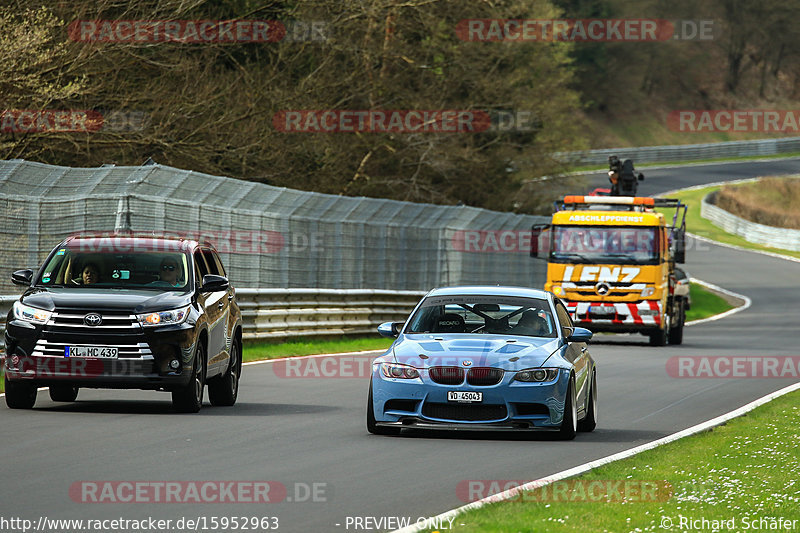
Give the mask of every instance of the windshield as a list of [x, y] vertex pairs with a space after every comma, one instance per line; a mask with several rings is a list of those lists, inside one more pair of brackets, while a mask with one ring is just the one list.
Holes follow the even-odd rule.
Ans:
[[555, 262], [614, 263], [639, 264], [657, 264], [660, 257], [656, 227], [615, 227], [593, 226], [553, 226], [550, 257], [550, 261]]
[[436, 296], [427, 298], [414, 314], [405, 333], [482, 333], [557, 338], [557, 329], [546, 300], [532, 298], [464, 295], [466, 296]]
[[165, 290], [184, 290], [188, 288], [188, 255], [177, 251], [170, 251], [123, 253], [108, 251], [84, 251], [68, 246], [58, 249], [50, 258], [35, 284], [49, 287], [99, 288], [119, 288]]

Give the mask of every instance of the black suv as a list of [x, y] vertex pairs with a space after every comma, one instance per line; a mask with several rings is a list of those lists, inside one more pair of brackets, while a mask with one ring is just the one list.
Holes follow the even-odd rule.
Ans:
[[217, 253], [212, 246], [178, 238], [121, 235], [70, 236], [51, 252], [35, 276], [33, 270], [19, 270], [12, 274], [12, 282], [28, 287], [9, 312], [5, 334], [5, 380], [6, 402], [10, 408], [29, 409], [36, 403], [37, 387], [48, 386], [52, 401], [75, 401], [79, 388], [117, 388], [171, 391], [174, 408], [181, 412], [197, 412], [201, 408], [206, 383], [212, 405], [233, 405], [237, 398], [241, 366], [242, 328], [240, 310]]

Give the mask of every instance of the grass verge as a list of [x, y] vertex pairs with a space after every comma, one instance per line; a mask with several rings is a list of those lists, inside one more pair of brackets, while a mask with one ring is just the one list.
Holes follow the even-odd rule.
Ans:
[[394, 340], [376, 336], [374, 337], [348, 338], [343, 336], [339, 338], [321, 340], [310, 338], [299, 338], [295, 340], [284, 342], [260, 342], [246, 341], [243, 347], [243, 361], [247, 362], [285, 357], [320, 354], [352, 352], [370, 350], [386, 350]]
[[[795, 421], [800, 415], [800, 391], [794, 391], [710, 431], [688, 437], [596, 469], [571, 481], [569, 490], [560, 494], [542, 489], [520, 494], [515, 500], [488, 505], [455, 517], [453, 530], [466, 532], [556, 531], [561, 532], [641, 532], [706, 530], [724, 531], [770, 530], [800, 531], [800, 432]], [[635, 487], [651, 481], [668, 488], [653, 498], [632, 493], [629, 498], [595, 499], [576, 489], [589, 486], [593, 480], [626, 482]], [[725, 521], [715, 528], [698, 522], [681, 522], [687, 520]], [[796, 520], [789, 528], [776, 528], [778, 517], [786, 521]], [[767, 519], [769, 524], [752, 527], [753, 520]]]
[[[686, 220], [688, 232], [723, 243], [734, 245], [754, 250], [765, 251], [800, 258], [800, 253], [751, 243], [738, 236], [725, 231], [700, 216], [701, 202], [706, 195], [720, 187], [716, 186], [700, 189], [680, 192], [668, 195], [671, 198], [678, 198], [688, 205], [688, 210]], [[701, 249], [702, 243], [698, 243], [697, 249]], [[674, 210], [666, 210], [665, 214], [669, 212], [674, 213]], [[687, 254], [694, 253], [690, 249]]]
[[690, 285], [691, 308], [686, 311], [686, 320], [689, 321], [707, 318], [727, 311], [735, 307], [724, 298], [698, 284], [692, 283]]

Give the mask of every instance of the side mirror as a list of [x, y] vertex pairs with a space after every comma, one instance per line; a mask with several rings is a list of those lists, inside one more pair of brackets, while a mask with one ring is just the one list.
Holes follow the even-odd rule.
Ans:
[[229, 288], [229, 282], [226, 277], [212, 274], [208, 274], [203, 276], [200, 292], [213, 292], [224, 291]]
[[685, 232], [678, 232], [676, 236], [674, 244], [674, 261], [681, 264], [685, 263], [686, 249], [685, 236]]
[[546, 230], [550, 228], [550, 226], [545, 224], [539, 224], [532, 226], [531, 242], [531, 246], [530, 257], [539, 257], [539, 239], [542, 233]]
[[30, 286], [32, 279], [33, 275], [33, 271], [30, 269], [21, 269], [23, 270], [18, 270], [12, 273], [12, 283], [19, 285], [26, 286]]
[[585, 328], [575, 327], [571, 335], [567, 339], [568, 342], [588, 342], [592, 338], [593, 334], [591, 331]]
[[638, 181], [644, 181], [644, 175], [643, 173], [639, 173], [638, 176]]
[[387, 322], [379, 325], [377, 329], [380, 335], [384, 337], [394, 338], [398, 336], [404, 324], [403, 322]]

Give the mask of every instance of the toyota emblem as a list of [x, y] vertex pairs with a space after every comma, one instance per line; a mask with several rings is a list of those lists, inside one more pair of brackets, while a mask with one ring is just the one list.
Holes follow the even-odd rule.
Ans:
[[102, 323], [102, 318], [100, 314], [94, 313], [89, 314], [85, 315], [83, 321], [85, 325], [90, 326], [100, 326]]
[[610, 289], [609, 285], [607, 283], [601, 282], [602, 283], [598, 283], [595, 287], [595, 290], [597, 294], [603, 296], [609, 293]]

